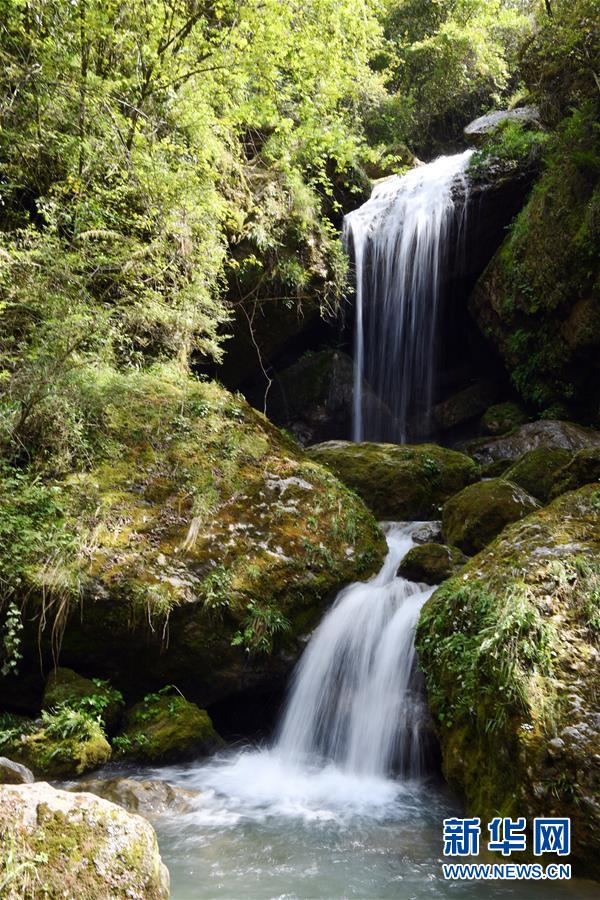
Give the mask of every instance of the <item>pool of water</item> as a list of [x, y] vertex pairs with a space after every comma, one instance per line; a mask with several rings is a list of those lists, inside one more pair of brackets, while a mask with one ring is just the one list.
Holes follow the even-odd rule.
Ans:
[[200, 764], [148, 770], [138, 773], [141, 777], [161, 779], [200, 792], [187, 813], [160, 818], [155, 823], [163, 860], [171, 872], [172, 900], [202, 900], [206, 898], [238, 900], [341, 900], [345, 898], [408, 900], [426, 898], [514, 898], [518, 900], [599, 900], [598, 885], [582, 881], [543, 883], [445, 883], [442, 874], [442, 818], [461, 814], [458, 805], [442, 784], [431, 782], [406, 782], [348, 774], [332, 765], [292, 766], [272, 750], [247, 749]]

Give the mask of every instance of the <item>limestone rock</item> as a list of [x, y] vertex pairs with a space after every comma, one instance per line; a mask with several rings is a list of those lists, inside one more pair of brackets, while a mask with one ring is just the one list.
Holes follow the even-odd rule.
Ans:
[[32, 883], [44, 885], [43, 896], [93, 898], [97, 900], [166, 900], [169, 896], [169, 874], [160, 857], [156, 836], [150, 824], [140, 816], [131, 814], [115, 804], [86, 793], [73, 793], [55, 789], [45, 782], [28, 785], [0, 787], [0, 877], [10, 863], [11, 876], [4, 885], [2, 896], [8, 900], [17, 900], [30, 895], [29, 889]]
[[600, 432], [569, 422], [554, 420], [543, 420], [525, 424], [510, 434], [490, 439], [479, 440], [469, 443], [467, 449], [478, 462], [485, 464], [500, 459], [509, 459], [515, 461], [527, 452], [538, 448], [561, 449], [574, 453], [586, 447], [600, 446]]
[[510, 121], [539, 127], [540, 123], [539, 110], [532, 105], [511, 110], [499, 110], [483, 115], [469, 123], [463, 130], [465, 138], [475, 144], [480, 144], [502, 124]]

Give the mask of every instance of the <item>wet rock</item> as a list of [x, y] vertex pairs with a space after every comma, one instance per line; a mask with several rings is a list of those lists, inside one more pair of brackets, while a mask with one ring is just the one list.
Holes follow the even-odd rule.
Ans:
[[517, 485], [503, 479], [497, 478], [484, 481], [468, 486], [445, 503], [442, 512], [442, 520], [443, 534], [447, 541], [469, 554], [477, 553], [502, 531], [505, 526], [526, 516], [539, 506], [538, 502]]
[[600, 487], [592, 484], [560, 496], [549, 505], [506, 527], [500, 536], [434, 593], [421, 612], [416, 641], [421, 668], [425, 675], [428, 698], [440, 739], [446, 779], [464, 797], [468, 813], [488, 822], [494, 815], [572, 818], [572, 858], [576, 874], [600, 877], [600, 706], [598, 697], [600, 605]]
[[491, 406], [487, 409], [482, 418], [482, 427], [489, 434], [497, 436], [512, 431], [527, 422], [529, 417], [523, 407], [516, 403], [512, 402], [503, 402]]
[[160, 857], [156, 836], [150, 824], [140, 816], [130, 814], [119, 806], [89, 794], [57, 790], [44, 782], [28, 785], [0, 787], [0, 871], [5, 871], [10, 862], [11, 877], [4, 885], [2, 896], [9, 900], [17, 900], [30, 895], [31, 884], [43, 886], [43, 896], [93, 898], [97, 900], [113, 900], [126, 897], [147, 900], [166, 900], [169, 896], [169, 874]]
[[13, 761], [5, 757], [0, 757], [0, 785], [5, 784], [25, 784], [34, 782], [34, 776], [30, 769], [23, 765]]
[[401, 561], [398, 571], [398, 575], [411, 581], [433, 585], [439, 584], [460, 570], [468, 560], [459, 548], [437, 543], [425, 543], [411, 549]]
[[208, 714], [176, 693], [149, 695], [127, 712], [127, 725], [122, 734], [115, 739], [114, 746], [121, 755], [150, 762], [168, 762], [210, 754], [224, 744], [217, 733]]
[[327, 465], [343, 482], [356, 491], [379, 518], [395, 520], [412, 520], [434, 518], [445, 499], [476, 479], [479, 471], [473, 460], [461, 453], [431, 444], [407, 445], [331, 441], [308, 448], [312, 458]]
[[511, 110], [499, 110], [483, 115], [469, 123], [463, 130], [465, 138], [476, 145], [483, 143], [500, 125], [506, 122], [516, 122], [520, 124], [530, 125], [537, 128], [540, 124], [540, 117], [539, 110], [532, 105]]
[[182, 813], [190, 810], [194, 799], [198, 796], [200, 792], [188, 790], [159, 780], [141, 780], [125, 777], [116, 777], [108, 779], [97, 779], [81, 781], [68, 789], [72, 791], [91, 793], [123, 807], [130, 812], [138, 814], [150, 819], [158, 818], [166, 814]]
[[412, 539], [416, 544], [435, 543], [442, 543], [442, 525], [441, 521], [423, 522], [412, 534]]
[[518, 485], [534, 497], [544, 503], [550, 498], [551, 490], [557, 474], [572, 458], [572, 454], [568, 450], [540, 447], [526, 453], [503, 474], [506, 479]]
[[551, 449], [561, 449], [574, 453], [586, 447], [600, 446], [600, 432], [569, 422], [553, 420], [543, 420], [525, 424], [510, 434], [487, 440], [480, 440], [468, 443], [467, 449], [478, 462], [485, 464], [500, 459], [509, 459], [515, 461], [527, 452], [541, 447]]

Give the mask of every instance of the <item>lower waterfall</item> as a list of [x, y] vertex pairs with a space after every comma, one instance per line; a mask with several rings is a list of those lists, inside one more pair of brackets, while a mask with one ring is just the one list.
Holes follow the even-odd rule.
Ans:
[[[427, 421], [433, 397], [435, 369], [439, 347], [438, 329], [446, 270], [457, 263], [466, 210], [467, 188], [466, 170], [473, 151], [469, 150], [462, 153], [438, 158], [433, 162], [413, 169], [403, 176], [393, 176], [377, 183], [368, 202], [344, 217], [343, 240], [355, 262], [355, 307], [353, 440], [406, 442], [409, 431], [409, 416], [418, 415], [423, 426]], [[364, 390], [365, 383], [377, 400], [365, 403]]]

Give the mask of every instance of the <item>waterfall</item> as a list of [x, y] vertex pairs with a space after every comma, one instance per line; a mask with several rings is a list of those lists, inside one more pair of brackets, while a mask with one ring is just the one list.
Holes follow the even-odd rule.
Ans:
[[396, 770], [414, 778], [423, 774], [425, 709], [415, 668], [414, 631], [421, 606], [434, 590], [396, 576], [399, 562], [412, 545], [413, 524], [388, 524], [387, 529], [388, 554], [380, 572], [367, 583], [356, 583], [343, 590], [312, 636], [296, 671], [289, 701], [281, 725], [275, 749], [283, 759], [300, 764], [331, 760], [342, 769], [358, 774], [385, 776]]
[[[459, 246], [464, 224], [467, 192], [466, 168], [473, 151], [469, 150], [459, 154], [440, 158], [429, 164], [413, 169], [403, 176], [393, 176], [376, 185], [369, 200], [344, 218], [343, 240], [354, 259], [356, 286], [354, 370], [353, 437], [354, 441], [377, 440], [407, 441], [409, 415], [418, 412], [426, 422], [432, 402], [440, 311], [445, 274], [457, 258], [451, 251]], [[363, 394], [365, 381], [375, 394], [378, 403], [366, 403]], [[454, 190], [460, 184], [459, 201]]]

